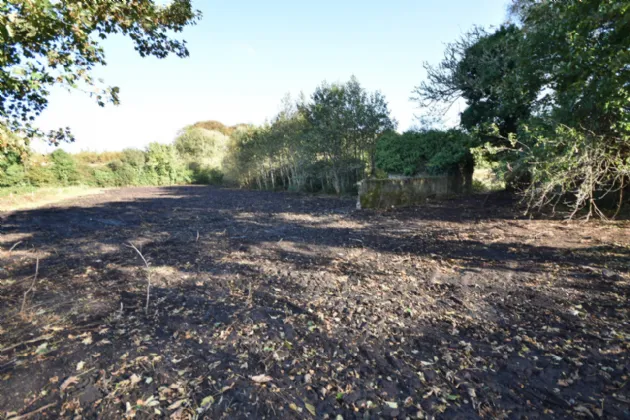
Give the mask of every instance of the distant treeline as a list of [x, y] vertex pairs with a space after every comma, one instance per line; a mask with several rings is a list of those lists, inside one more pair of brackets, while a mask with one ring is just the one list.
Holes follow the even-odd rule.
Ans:
[[172, 144], [151, 143], [143, 150], [129, 149], [118, 152], [85, 152], [70, 154], [60, 149], [48, 155], [29, 153], [6, 152], [0, 158], [0, 187], [20, 186], [83, 185], [105, 187], [143, 185], [204, 184], [229, 184], [246, 188], [316, 192], [346, 193], [355, 191], [357, 182], [368, 176], [385, 176], [389, 173], [412, 175], [423, 173], [437, 174], [458, 171], [472, 171], [471, 141], [469, 135], [457, 130], [441, 131], [435, 130], [410, 132], [400, 135], [394, 131], [398, 123], [391, 118], [386, 100], [380, 92], [367, 92], [354, 77], [345, 84], [321, 84], [308, 100], [303, 96], [293, 102], [288, 96], [283, 99], [280, 112], [270, 121], [260, 126], [242, 124], [227, 126], [217, 121], [198, 122], [182, 129]]
[[[442, 173], [467, 170], [472, 171], [469, 136], [457, 130], [409, 132], [401, 136], [394, 131], [398, 123], [391, 117], [384, 95], [379, 92], [367, 92], [354, 77], [345, 84], [321, 84], [308, 100], [302, 96], [295, 103], [288, 97], [284, 98], [280, 112], [268, 123], [260, 127], [239, 127], [231, 133], [222, 166], [227, 178], [249, 188], [344, 193], [356, 190], [356, 183], [367, 176], [385, 176], [389, 173], [396, 172], [412, 175], [429, 172]], [[414, 138], [418, 150], [402, 150], [399, 143], [410, 136]], [[416, 158], [413, 169], [404, 165], [410, 154]], [[434, 164], [437, 154], [439, 165]]]
[[222, 174], [200, 165], [184, 160], [174, 144], [170, 145], [150, 143], [145, 150], [127, 149], [120, 152], [85, 152], [70, 154], [60, 149], [46, 155], [31, 153], [26, 158], [12, 161], [8, 159], [0, 163], [0, 187], [12, 187], [28, 185], [36, 187], [82, 185], [100, 187], [155, 185], [167, 185], [193, 183], [222, 183]]

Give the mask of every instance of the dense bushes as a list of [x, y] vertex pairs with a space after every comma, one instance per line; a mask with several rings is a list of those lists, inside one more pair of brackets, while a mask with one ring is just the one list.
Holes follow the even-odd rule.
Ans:
[[150, 143], [145, 150], [128, 149], [120, 152], [83, 152], [73, 155], [61, 150], [39, 159], [33, 154], [26, 161], [6, 162], [2, 165], [4, 183], [9, 185], [26, 184], [35, 185], [86, 185], [104, 187], [143, 185], [167, 185], [189, 183], [218, 185], [227, 182], [249, 188], [314, 192], [345, 193], [355, 191], [357, 182], [366, 177], [388, 172], [409, 174], [459, 172], [463, 164], [471, 160], [467, 135], [457, 130], [397, 134], [393, 131], [398, 123], [390, 117], [387, 102], [380, 92], [367, 92], [354, 77], [345, 84], [321, 84], [310, 97], [294, 102], [285, 97], [281, 112], [270, 122], [260, 127], [241, 124], [229, 127], [215, 121], [200, 122], [182, 129], [172, 144]]
[[470, 150], [472, 143], [470, 136], [459, 130], [452, 129], [447, 131], [434, 130], [416, 131], [409, 131], [402, 134], [391, 132], [384, 134], [377, 143], [376, 156], [376, 167], [387, 173], [411, 176], [421, 174], [445, 174], [463, 172], [472, 172], [474, 165], [474, 161]]
[[192, 182], [199, 184], [205, 184], [218, 185], [223, 182], [224, 175], [220, 168], [223, 166], [228, 144], [230, 139], [229, 134], [234, 132], [234, 128], [225, 126], [219, 122], [213, 121], [207, 121], [183, 128], [174, 142], [174, 148], [185, 164], [189, 172]]
[[190, 183], [190, 182], [220, 184], [222, 180], [222, 174], [216, 170], [201, 169], [198, 174], [189, 168], [187, 163], [178, 153], [174, 145], [151, 143], [145, 150], [127, 149], [121, 152], [82, 152], [78, 154], [71, 154], [59, 149], [48, 155], [30, 154], [24, 160], [9, 154], [2, 155], [0, 162], [0, 187], [9, 187], [29, 185], [41, 187], [46, 186], [59, 186], [82, 185], [100, 187], [136, 186], [145, 185], [168, 185]]

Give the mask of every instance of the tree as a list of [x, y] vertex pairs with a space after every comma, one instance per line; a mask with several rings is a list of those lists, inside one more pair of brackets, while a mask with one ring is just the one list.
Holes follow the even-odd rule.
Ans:
[[[45, 135], [32, 125], [33, 120], [47, 107], [50, 89], [54, 86], [86, 90], [101, 107], [109, 102], [115, 104], [119, 103], [119, 89], [115, 87], [105, 87], [91, 77], [91, 71], [95, 66], [107, 64], [101, 41], [113, 34], [122, 34], [132, 39], [140, 56], [152, 56], [163, 58], [172, 53], [180, 57], [188, 56], [185, 42], [171, 38], [172, 34], [182, 31], [187, 25], [193, 24], [200, 18], [200, 13], [192, 8], [191, 0], [173, 0], [165, 7], [152, 0], [119, 1], [107, 0], [90, 1], [70, 0], [59, 1], [49, 0], [3, 0], [0, 4], [0, 142], [4, 151], [12, 146], [5, 138], [7, 130], [17, 132], [26, 139]], [[46, 138], [53, 144], [73, 139], [68, 128], [49, 132]]]
[[146, 167], [150, 174], [155, 177], [154, 182], [158, 185], [167, 185], [190, 182], [190, 175], [186, 169], [184, 164], [178, 155], [177, 151], [173, 145], [162, 144], [154, 142], [148, 145], [146, 151]]
[[630, 3], [623, 0], [568, 0], [564, 1], [514, 0], [512, 4], [512, 22], [491, 33], [477, 28], [447, 48], [444, 61], [435, 67], [428, 66], [428, 81], [415, 88], [415, 98], [423, 105], [451, 102], [461, 97], [465, 99], [468, 106], [461, 116], [461, 127], [477, 134], [478, 141], [487, 144], [487, 149], [510, 170], [505, 181], [527, 181], [526, 193], [530, 204], [537, 207], [561, 203], [571, 206], [571, 217], [584, 207], [588, 207], [587, 217], [605, 214], [597, 207], [616, 195], [620, 207], [630, 180], [630, 36]]
[[57, 149], [50, 155], [53, 166], [53, 171], [58, 181], [63, 185], [69, 185], [77, 181], [78, 176], [77, 172], [76, 163], [70, 154], [61, 149]]
[[[524, 121], [531, 115], [541, 86], [540, 71], [532, 68], [526, 64], [527, 60], [523, 50], [524, 32], [514, 24], [502, 26], [491, 34], [481, 28], [475, 28], [457, 41], [447, 46], [444, 59], [438, 66], [425, 65], [428, 74], [427, 81], [414, 89], [414, 98], [421, 106], [444, 105], [448, 107], [461, 97], [466, 101], [467, 107], [461, 115], [461, 124], [464, 129], [481, 131], [484, 137], [496, 145], [507, 145], [506, 138], [517, 131], [519, 124]], [[491, 131], [486, 128], [491, 125], [497, 126], [500, 136], [493, 136]]]
[[569, 0], [561, 2], [518, 0], [513, 3], [513, 11], [527, 34], [524, 49], [528, 54], [529, 65], [545, 76], [541, 91], [542, 101], [536, 117], [524, 127], [518, 141], [524, 145], [520, 154], [522, 166], [529, 168], [533, 175], [530, 187], [527, 191], [530, 203], [540, 206], [550, 203], [567, 203], [572, 207], [571, 216], [583, 207], [589, 208], [586, 217], [605, 214], [598, 208], [608, 197], [617, 196], [619, 211], [630, 179], [630, 36], [630, 2], [619, 0]]
[[347, 190], [352, 183], [351, 179], [356, 178], [359, 173], [362, 178], [366, 161], [370, 166], [370, 172], [374, 174], [376, 142], [379, 135], [396, 127], [396, 121], [391, 119], [385, 98], [380, 92], [367, 93], [360, 85], [356, 78], [352, 77], [346, 85], [324, 83], [316, 88], [310, 102], [299, 105], [298, 109], [310, 126], [312, 144], [330, 165], [334, 188], [338, 194]]

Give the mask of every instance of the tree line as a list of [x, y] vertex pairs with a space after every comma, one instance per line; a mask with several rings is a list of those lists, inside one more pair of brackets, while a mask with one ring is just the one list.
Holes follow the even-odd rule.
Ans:
[[5, 152], [0, 159], [0, 186], [85, 185], [103, 187], [138, 185], [169, 185], [191, 183], [219, 185], [223, 183], [246, 188], [344, 194], [356, 191], [358, 181], [369, 176], [433, 174], [455, 174], [464, 171], [471, 175], [474, 163], [469, 149], [472, 143], [469, 135], [458, 129], [410, 131], [401, 135], [395, 131], [397, 123], [390, 115], [386, 99], [379, 91], [367, 92], [354, 76], [346, 83], [321, 83], [308, 98], [302, 94], [296, 101], [287, 96], [282, 100], [280, 110], [271, 120], [259, 126], [243, 124], [227, 126], [217, 121], [202, 121], [183, 128], [171, 144], [150, 143], [144, 150], [129, 149], [118, 152], [68, 154], [60, 149], [46, 156], [32, 153]]
[[[209, 120], [184, 128], [172, 145], [151, 145], [145, 150], [127, 153], [142, 156], [134, 163], [124, 154], [97, 167], [75, 162], [75, 172], [63, 170], [58, 182], [72, 182], [78, 172], [97, 184], [127, 185], [225, 181], [249, 188], [346, 193], [353, 190], [361, 177], [399, 173], [410, 175], [445, 173], [470, 174], [475, 163], [488, 162], [510, 189], [522, 192], [531, 209], [564, 208], [570, 217], [578, 215], [608, 217], [618, 214], [630, 193], [630, 3], [624, 0], [512, 0], [507, 22], [496, 29], [475, 28], [447, 46], [442, 62], [426, 66], [428, 78], [413, 90], [413, 98], [422, 109], [440, 114], [459, 100], [467, 104], [455, 128], [413, 130], [400, 134], [382, 93], [366, 91], [354, 77], [345, 83], [321, 83], [309, 97], [284, 98], [280, 112], [263, 126], [241, 125], [230, 127]], [[73, 138], [67, 128], [44, 134], [31, 123], [46, 106], [51, 85], [75, 88], [82, 84], [95, 87], [91, 94], [99, 105], [118, 102], [118, 88], [100, 88], [90, 75], [91, 67], [105, 62], [99, 39], [118, 32], [131, 37], [141, 55], [164, 57], [171, 53], [181, 57], [188, 55], [184, 42], [171, 37], [201, 17], [188, 0], [175, 0], [165, 7], [149, 0], [125, 4], [108, 1], [86, 7], [85, 2], [3, 2], [0, 9], [0, 184], [39, 183], [37, 173], [66, 165], [55, 161], [64, 156], [60, 151], [35, 165], [29, 147], [30, 138], [46, 136], [52, 144]]]

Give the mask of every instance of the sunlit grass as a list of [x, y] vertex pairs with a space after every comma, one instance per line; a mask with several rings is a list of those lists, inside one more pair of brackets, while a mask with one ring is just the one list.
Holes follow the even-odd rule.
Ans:
[[10, 211], [34, 208], [80, 196], [98, 194], [102, 193], [105, 189], [84, 186], [52, 187], [39, 188], [30, 186], [6, 188], [0, 189], [0, 211]]

